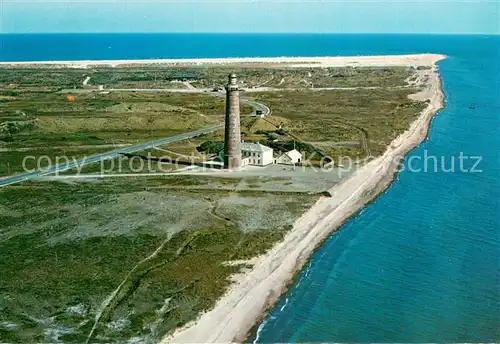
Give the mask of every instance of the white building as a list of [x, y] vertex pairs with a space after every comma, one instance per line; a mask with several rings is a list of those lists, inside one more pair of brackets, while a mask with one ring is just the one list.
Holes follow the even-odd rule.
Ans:
[[280, 155], [275, 161], [275, 163], [280, 164], [293, 164], [300, 163], [302, 160], [302, 154], [298, 151], [295, 149]]
[[273, 158], [273, 149], [258, 143], [252, 143], [242, 142], [241, 145], [242, 161], [242, 165], [252, 165], [265, 166], [273, 163], [274, 159]]

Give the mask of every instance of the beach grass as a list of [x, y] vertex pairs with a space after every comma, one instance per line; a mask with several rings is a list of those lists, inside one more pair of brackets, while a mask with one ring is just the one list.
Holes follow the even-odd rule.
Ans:
[[[5, 68], [0, 78], [0, 84], [7, 86], [11, 89], [33, 88], [42, 90], [55, 89], [83, 89], [98, 85], [102, 85], [107, 88], [186, 88], [178, 82], [185, 76], [194, 86], [202, 88], [219, 87], [226, 83], [228, 74], [232, 72], [237, 73], [242, 83], [247, 87], [257, 87], [261, 86], [282, 88], [307, 87], [312, 85], [316, 87], [343, 87], [376, 86], [390, 87], [404, 85], [400, 82], [412, 74], [412, 68], [402, 67], [347, 67], [301, 68], [273, 65], [253, 65], [224, 65], [220, 66], [206, 65], [181, 67], [145, 65], [146, 66], [115, 67], [95, 66], [91, 69], [67, 68], [49, 68], [45, 67], [33, 68]], [[89, 76], [88, 84], [83, 86], [83, 81]]]
[[[230, 275], [245, 267], [244, 263], [232, 265], [225, 262], [249, 259], [265, 252], [289, 230], [295, 218], [307, 209], [317, 197], [313, 195], [284, 195], [214, 190], [210, 192], [164, 189], [165, 186], [185, 186], [197, 184], [238, 182], [221, 178], [205, 180], [201, 177], [175, 177], [136, 179], [131, 178], [92, 182], [69, 183], [29, 182], [0, 190], [0, 267], [5, 277], [1, 287], [0, 322], [13, 325], [0, 332], [2, 341], [21, 342], [45, 341], [84, 342], [94, 324], [95, 315], [108, 296], [124, 281], [118, 293], [104, 310], [91, 341], [104, 342], [124, 340], [137, 336], [154, 342], [176, 327], [194, 319], [199, 312], [210, 308], [231, 283]], [[254, 211], [263, 211], [265, 220], [253, 218]]]
[[[381, 88], [379, 89], [367, 89], [324, 91], [314, 91], [306, 90], [275, 92], [265, 92], [252, 94], [255, 99], [264, 103], [273, 108], [273, 115], [266, 120], [278, 126], [285, 132], [291, 135], [289, 139], [296, 139], [320, 148], [327, 155], [337, 159], [341, 156], [347, 156], [353, 158], [362, 158], [368, 153], [373, 156], [377, 156], [383, 153], [390, 142], [406, 130], [427, 104], [408, 99], [408, 95], [415, 93], [417, 89], [409, 88], [393, 89]], [[366, 141], [366, 148], [362, 145]]]

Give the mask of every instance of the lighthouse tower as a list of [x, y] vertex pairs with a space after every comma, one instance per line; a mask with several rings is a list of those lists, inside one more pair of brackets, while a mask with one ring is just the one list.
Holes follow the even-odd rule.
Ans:
[[229, 77], [229, 81], [226, 87], [226, 103], [225, 126], [224, 164], [224, 169], [235, 169], [241, 167], [241, 144], [240, 121], [240, 113], [239, 90], [236, 74], [232, 73]]

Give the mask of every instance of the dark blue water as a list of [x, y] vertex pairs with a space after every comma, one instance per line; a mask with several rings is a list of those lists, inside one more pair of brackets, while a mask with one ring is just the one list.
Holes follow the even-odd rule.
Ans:
[[[269, 56], [372, 55], [435, 52], [450, 56], [439, 64], [446, 95], [446, 108], [433, 120], [428, 140], [409, 154], [405, 162], [415, 156], [437, 156], [440, 167], [442, 158], [447, 171], [455, 158], [455, 172], [433, 171], [419, 173], [404, 171], [384, 194], [347, 223], [318, 250], [294, 284], [259, 328], [257, 342], [335, 341], [340, 342], [500, 342], [500, 216], [500, 65], [500, 36], [348, 35], [126, 35], [0, 35], [0, 61], [48, 60]], [[482, 157], [476, 172], [471, 171], [477, 156]], [[461, 153], [467, 157], [460, 172], [459, 159]], [[413, 167], [424, 169], [424, 163], [413, 160]], [[428, 160], [427, 166], [433, 167], [433, 160]]]
[[429, 35], [385, 35], [375, 34], [371, 35], [349, 34], [341, 35], [323, 34], [194, 34], [0, 34], [0, 61], [80, 60], [177, 58], [271, 56], [320, 56], [382, 54], [399, 54], [429, 52], [437, 53], [452, 49], [475, 50], [478, 56], [485, 51], [491, 50], [493, 45], [498, 43], [498, 37], [492, 36], [451, 36]]
[[[258, 330], [257, 342], [300, 342], [323, 341], [350, 342], [498, 342], [500, 338], [500, 222], [500, 76], [499, 57], [500, 37], [432, 37], [420, 38], [403, 43], [405, 47], [412, 44], [414, 52], [437, 51], [450, 56], [440, 64], [446, 97], [446, 108], [433, 120], [429, 139], [407, 156], [406, 164], [412, 156], [435, 156], [444, 159], [444, 169], [449, 171], [454, 156], [456, 172], [433, 172], [434, 160], [428, 160], [429, 173], [402, 172], [387, 192], [347, 223], [315, 253], [306, 269], [299, 275], [298, 280], [281, 300]], [[459, 161], [460, 151], [466, 156], [481, 156], [478, 173], [467, 172], [477, 159], [464, 160], [464, 172], [460, 172]], [[424, 162], [412, 166], [424, 169]]]

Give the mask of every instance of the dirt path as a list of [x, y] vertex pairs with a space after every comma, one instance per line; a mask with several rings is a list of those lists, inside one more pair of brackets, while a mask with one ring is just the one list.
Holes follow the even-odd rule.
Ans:
[[98, 309], [94, 320], [94, 324], [87, 338], [86, 343], [89, 343], [92, 339], [95, 332], [100, 323], [100, 321], [103, 315], [109, 308], [112, 303], [117, 297], [120, 292], [129, 279], [132, 277], [133, 273], [139, 269], [148, 262], [157, 256], [168, 242], [170, 239], [170, 237], [163, 241], [153, 253], [138, 263], [133, 267], [122, 281], [114, 291], [103, 301]]
[[337, 120], [331, 120], [334, 122], [344, 126], [356, 129], [360, 134], [360, 142], [365, 154], [365, 158], [371, 157], [371, 151], [369, 147], [369, 138], [367, 130], [361, 127], [352, 124]]
[[255, 87], [259, 88], [257, 87], [261, 87], [267, 84], [273, 80], [274, 80], [274, 76], [273, 75], [270, 79], [266, 80], [263, 82], [255, 86]]
[[197, 88], [193, 86], [190, 82], [186, 81], [185, 81], [181, 83], [186, 86], [187, 89], [195, 90]]

